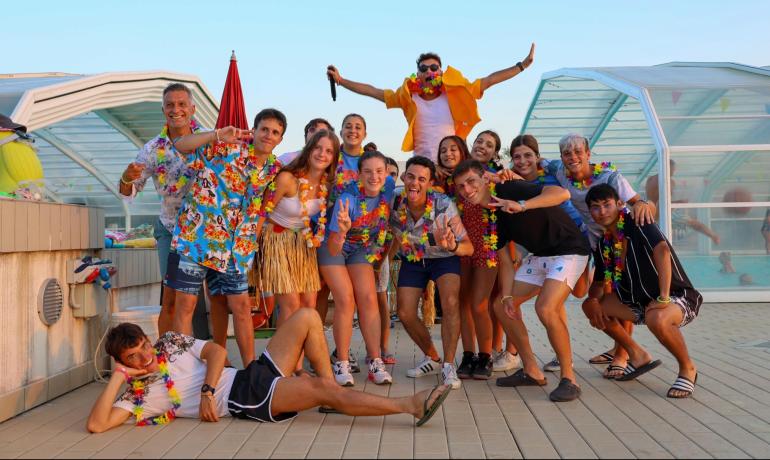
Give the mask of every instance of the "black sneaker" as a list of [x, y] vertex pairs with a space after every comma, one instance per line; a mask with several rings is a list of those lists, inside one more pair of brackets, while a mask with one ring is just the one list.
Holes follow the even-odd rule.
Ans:
[[489, 354], [485, 353], [479, 353], [477, 362], [472, 374], [473, 379], [480, 380], [487, 380], [491, 377], [492, 373], [493, 363]]
[[469, 352], [465, 351], [463, 355], [460, 366], [457, 370], [457, 376], [461, 379], [468, 379], [472, 378], [477, 358], [473, 352]]

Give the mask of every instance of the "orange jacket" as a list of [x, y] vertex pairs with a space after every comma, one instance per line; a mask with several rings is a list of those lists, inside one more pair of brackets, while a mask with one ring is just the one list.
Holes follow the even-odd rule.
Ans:
[[[442, 79], [451, 113], [455, 123], [455, 134], [465, 139], [476, 124], [481, 120], [478, 113], [476, 100], [483, 96], [480, 79], [470, 82], [457, 70], [449, 65], [443, 74]], [[408, 122], [408, 129], [402, 144], [402, 151], [414, 151], [414, 141], [413, 134], [417, 108], [407, 84], [408, 77], [397, 91], [389, 90], [384, 91], [385, 104], [387, 108], [401, 108]]]

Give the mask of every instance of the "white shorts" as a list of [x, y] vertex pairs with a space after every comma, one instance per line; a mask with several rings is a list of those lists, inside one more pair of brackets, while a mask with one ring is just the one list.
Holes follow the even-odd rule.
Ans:
[[521, 267], [516, 271], [515, 280], [538, 286], [542, 286], [546, 278], [561, 281], [565, 281], [572, 290], [583, 273], [589, 259], [589, 256], [575, 255], [566, 255], [560, 256], [540, 257], [530, 254], [524, 258]]
[[390, 279], [390, 267], [389, 260], [386, 256], [383, 262], [381, 265], [378, 279], [377, 280], [376, 293], [387, 292]]

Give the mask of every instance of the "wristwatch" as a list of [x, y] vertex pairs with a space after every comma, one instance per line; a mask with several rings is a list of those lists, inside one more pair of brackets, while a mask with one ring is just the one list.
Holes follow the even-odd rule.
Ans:
[[518, 200], [518, 204], [522, 207], [522, 211], [526, 211], [527, 210], [526, 205], [526, 200]]
[[201, 394], [208, 393], [210, 392], [213, 395], [215, 392], [215, 387], [212, 386], [208, 384], [204, 383], [201, 387]]

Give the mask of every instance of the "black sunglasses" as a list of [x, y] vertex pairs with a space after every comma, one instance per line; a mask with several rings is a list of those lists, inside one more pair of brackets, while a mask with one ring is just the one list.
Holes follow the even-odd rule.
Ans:
[[427, 72], [429, 68], [433, 73], [439, 70], [440, 68], [441, 67], [437, 64], [431, 64], [430, 66], [423, 64], [422, 64], [418, 66], [418, 70], [423, 73]]

